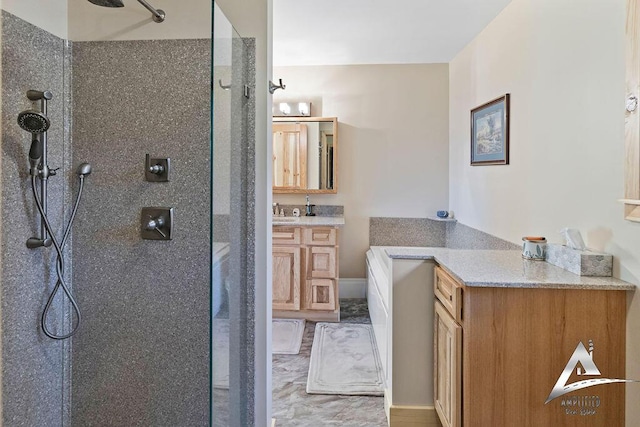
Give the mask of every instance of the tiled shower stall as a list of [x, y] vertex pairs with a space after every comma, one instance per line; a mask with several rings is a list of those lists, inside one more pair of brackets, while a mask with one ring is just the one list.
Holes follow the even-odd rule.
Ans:
[[[0, 187], [2, 223], [0, 248], [2, 377], [2, 421], [6, 426], [166, 425], [199, 426], [210, 424], [211, 317], [220, 316], [235, 318], [231, 350], [252, 357], [245, 347], [251, 336], [251, 238], [252, 146], [254, 101], [213, 89], [212, 39], [108, 41], [72, 42], [55, 36], [3, 10], [2, 19], [2, 143]], [[68, 220], [77, 188], [76, 166], [84, 161], [92, 164], [69, 244], [65, 247], [66, 272], [82, 313], [82, 326], [70, 341], [54, 341], [42, 334], [39, 317], [55, 282], [55, 259], [53, 249], [27, 249], [25, 241], [39, 232], [39, 218], [30, 194], [27, 152], [31, 137], [15, 123], [19, 112], [33, 107], [25, 95], [28, 89], [49, 90], [54, 94], [49, 106], [49, 165], [60, 170], [50, 179], [49, 212], [51, 221], [59, 231]], [[177, 214], [171, 242], [140, 239], [140, 210], [144, 206], [172, 206]], [[213, 75], [228, 76], [237, 87], [253, 79], [251, 39], [230, 41], [231, 50], [243, 52], [232, 60], [244, 62], [242, 76], [231, 75], [232, 62], [219, 64]], [[155, 184], [144, 180], [145, 155], [171, 158], [171, 181]], [[233, 361], [230, 369], [243, 372], [229, 390], [217, 395], [220, 405], [228, 404], [224, 394], [251, 395], [252, 372], [247, 360]], [[231, 241], [229, 276], [211, 284], [212, 245], [217, 248]], [[75, 320], [68, 302], [57, 296], [49, 322], [67, 331]], [[237, 406], [219, 410], [213, 417], [239, 413], [251, 417]], [[212, 128], [212, 113], [219, 114], [219, 126]], [[218, 166], [211, 168], [212, 152]]]

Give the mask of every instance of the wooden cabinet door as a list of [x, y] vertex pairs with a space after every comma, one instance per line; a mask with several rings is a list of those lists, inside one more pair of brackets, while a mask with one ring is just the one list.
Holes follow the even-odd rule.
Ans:
[[300, 287], [300, 248], [297, 246], [273, 246], [272, 254], [273, 264], [272, 263], [273, 276], [272, 297], [274, 310], [300, 310], [300, 296], [301, 292]]
[[337, 263], [336, 262], [336, 255], [337, 251], [335, 247], [314, 246], [308, 248], [307, 265], [308, 278], [335, 278], [337, 273], [336, 270]]
[[290, 124], [273, 124], [273, 188], [300, 189], [307, 189], [307, 125], [298, 123], [292, 123]]
[[443, 427], [461, 427], [461, 416], [462, 346], [462, 328], [447, 311], [440, 302], [435, 302], [434, 338], [434, 405]]

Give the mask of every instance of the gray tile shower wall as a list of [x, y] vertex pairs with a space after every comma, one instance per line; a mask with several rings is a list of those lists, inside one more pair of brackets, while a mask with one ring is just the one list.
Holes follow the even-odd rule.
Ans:
[[[209, 173], [211, 40], [163, 40], [159, 41], [74, 42], [73, 61], [74, 160], [91, 162], [95, 169], [86, 187], [86, 198], [78, 215], [73, 247], [74, 269], [78, 298], [84, 312], [84, 326], [74, 339], [72, 425], [207, 425], [209, 421], [209, 220]], [[140, 210], [142, 206], [167, 206], [175, 208], [175, 238], [171, 241], [141, 240], [139, 236]], [[147, 154], [171, 157], [172, 169], [171, 182], [150, 184], [144, 180], [144, 159]]]
[[[31, 194], [27, 155], [32, 136], [18, 127], [16, 119], [20, 111], [36, 107], [26, 97], [27, 89], [50, 90], [53, 94], [48, 111], [51, 124], [49, 132], [49, 165], [53, 168], [61, 167], [57, 174], [49, 180], [49, 216], [54, 227], [60, 228], [67, 220], [70, 203], [71, 185], [76, 175], [72, 173], [69, 138], [66, 134], [69, 118], [65, 97], [69, 91], [69, 77], [66, 73], [70, 51], [70, 44], [4, 11], [2, 16], [2, 144], [0, 182], [1, 235], [0, 252], [2, 371], [1, 389], [2, 401], [2, 417], [0, 424], [8, 426], [60, 426], [68, 422], [68, 403], [69, 342], [54, 341], [44, 336], [40, 328], [40, 314], [55, 283], [54, 248], [27, 249], [25, 241], [39, 233], [39, 221]], [[69, 319], [63, 302], [57, 299], [50, 317], [50, 326], [61, 325]], [[66, 272], [71, 285], [71, 266], [68, 262]]]

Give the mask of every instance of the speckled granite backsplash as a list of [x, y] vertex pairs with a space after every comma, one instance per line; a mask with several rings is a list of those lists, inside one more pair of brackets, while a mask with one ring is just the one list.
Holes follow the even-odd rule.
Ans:
[[473, 228], [457, 222], [446, 222], [446, 247], [452, 249], [467, 249], [490, 250], [515, 250], [522, 249], [520, 245], [499, 238], [492, 235]]
[[426, 218], [402, 218], [370, 217], [369, 242], [370, 246], [444, 247], [452, 249], [482, 249], [505, 250], [519, 249], [520, 246], [459, 223], [435, 220]]
[[444, 247], [446, 243], [446, 231], [445, 222], [431, 220], [424, 218], [405, 218], [371, 217], [369, 223], [369, 246], [406, 246], [429, 247]]
[[[328, 216], [326, 217], [343, 216], [344, 214], [344, 206], [340, 205], [314, 205], [311, 211], [317, 215], [315, 216]], [[301, 216], [304, 216], [306, 212], [306, 205], [285, 205], [283, 204], [278, 207], [285, 210], [285, 216], [292, 216], [292, 212], [294, 208], [299, 208]]]

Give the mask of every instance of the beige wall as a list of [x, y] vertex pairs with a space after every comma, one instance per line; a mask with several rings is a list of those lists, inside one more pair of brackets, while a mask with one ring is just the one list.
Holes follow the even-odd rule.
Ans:
[[[566, 226], [580, 229], [588, 246], [614, 254], [616, 276], [635, 284], [640, 282], [640, 224], [623, 221], [623, 206], [616, 200], [623, 196], [625, 57], [624, 59], [625, 1], [514, 0], [489, 26], [450, 63], [450, 207], [462, 223], [517, 243], [523, 235], [545, 235], [551, 242], [562, 242], [557, 231]], [[511, 164], [507, 166], [469, 166], [469, 110], [506, 92], [511, 93]], [[636, 332], [640, 319], [640, 294], [630, 299], [627, 352], [627, 377], [640, 379], [640, 336]], [[628, 385], [627, 402], [627, 425], [635, 425], [640, 418], [640, 384]]]
[[148, 2], [155, 8], [164, 10], [167, 15], [165, 22], [159, 24], [152, 21], [150, 13], [135, 0], [124, 0], [125, 8], [109, 8], [96, 6], [85, 0], [4, 0], [2, 5], [3, 9], [59, 37], [76, 41], [105, 40], [173, 39], [202, 38], [211, 38], [212, 0], [152, 0]]
[[173, 39], [206, 38], [211, 38], [212, 0], [149, 0], [150, 4], [157, 9], [163, 9], [166, 14], [166, 20], [162, 23], [153, 23], [151, 13], [135, 0], [124, 0], [125, 8], [109, 8], [97, 6], [86, 0], [67, 0], [69, 5], [69, 39], [76, 41], [105, 40]]
[[3, 0], [1, 5], [2, 9], [16, 16], [61, 38], [67, 38], [68, 33], [67, 28], [68, 17], [67, 14], [68, 5], [67, 0]]
[[[311, 195], [311, 203], [345, 205], [345, 223], [340, 242], [340, 277], [345, 278], [365, 278], [365, 253], [368, 247], [369, 217], [380, 216], [422, 217], [435, 215], [436, 210], [447, 208], [448, 132], [448, 64], [430, 64], [426, 65], [375, 65], [274, 67], [274, 79], [282, 78], [286, 86], [286, 91], [278, 90], [274, 95], [274, 101], [312, 100], [312, 115], [338, 117], [339, 125], [338, 195]], [[304, 195], [273, 195], [274, 202], [304, 204]]]

